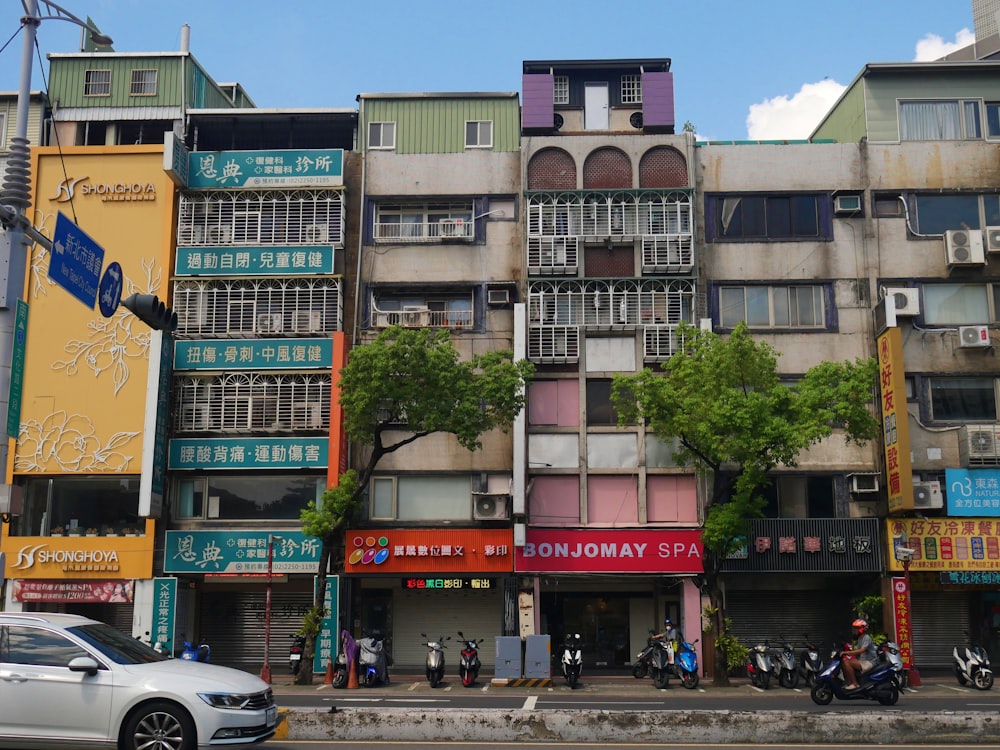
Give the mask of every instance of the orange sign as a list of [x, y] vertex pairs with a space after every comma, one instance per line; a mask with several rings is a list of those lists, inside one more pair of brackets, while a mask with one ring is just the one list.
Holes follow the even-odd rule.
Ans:
[[154, 522], [147, 521], [145, 535], [132, 537], [80, 536], [11, 537], [6, 534], [6, 524], [2, 541], [7, 560], [6, 576], [12, 579], [76, 580], [81, 579], [143, 579], [153, 577]]
[[889, 327], [877, 340], [884, 450], [887, 481], [888, 507], [890, 514], [914, 509], [912, 473], [906, 404], [905, 373], [901, 333], [899, 327]]
[[411, 529], [359, 529], [346, 531], [344, 573], [367, 575], [410, 573], [449, 573], [513, 573], [513, 535], [511, 529]]

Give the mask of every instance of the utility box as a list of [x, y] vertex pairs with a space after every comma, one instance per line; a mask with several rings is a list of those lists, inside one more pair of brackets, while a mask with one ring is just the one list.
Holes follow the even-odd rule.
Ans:
[[550, 635], [530, 635], [526, 637], [525, 642], [524, 677], [534, 679], [547, 679], [551, 677], [551, 652]]
[[495, 670], [494, 675], [496, 679], [514, 680], [521, 678], [522, 666], [522, 642], [519, 636], [496, 636]]

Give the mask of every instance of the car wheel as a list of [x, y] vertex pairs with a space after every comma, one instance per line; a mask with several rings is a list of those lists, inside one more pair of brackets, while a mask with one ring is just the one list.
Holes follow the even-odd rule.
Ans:
[[979, 670], [973, 677], [975, 687], [980, 690], [988, 690], [993, 686], [994, 678], [992, 672], [988, 673]]
[[160, 701], [143, 705], [131, 714], [125, 725], [121, 747], [125, 750], [149, 750], [153, 748], [160, 750], [195, 750], [196, 746], [195, 727], [189, 715], [175, 704]]
[[816, 683], [812, 689], [810, 694], [812, 699], [816, 704], [825, 706], [831, 703], [834, 695], [832, 687], [826, 683]]

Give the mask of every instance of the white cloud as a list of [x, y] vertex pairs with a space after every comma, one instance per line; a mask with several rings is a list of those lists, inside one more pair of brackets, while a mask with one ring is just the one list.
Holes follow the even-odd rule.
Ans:
[[975, 34], [968, 29], [964, 28], [955, 34], [955, 42], [947, 42], [937, 35], [929, 33], [916, 44], [914, 61], [919, 62], [938, 60], [946, 55], [975, 43]]
[[790, 97], [782, 95], [750, 106], [746, 122], [749, 140], [795, 140], [804, 139], [808, 137], [844, 90], [844, 86], [832, 80], [827, 79], [816, 83], [805, 83], [798, 92]]

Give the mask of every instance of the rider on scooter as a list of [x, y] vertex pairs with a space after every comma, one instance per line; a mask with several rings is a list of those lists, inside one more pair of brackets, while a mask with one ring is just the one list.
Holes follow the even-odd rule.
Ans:
[[672, 624], [671, 618], [667, 617], [664, 621], [664, 625], [663, 632], [653, 635], [652, 638], [665, 640], [671, 642], [671, 648], [668, 652], [668, 664], [674, 664], [674, 655], [679, 647], [680, 633], [677, 627]]
[[[855, 648], [842, 651], [842, 667], [845, 678], [845, 689], [851, 690], [860, 687], [856, 674], [862, 674], [868, 671], [877, 663], [877, 649], [868, 631], [868, 624], [865, 619], [858, 618], [852, 624], [856, 639]], [[855, 656], [859, 658], [849, 658]]]

